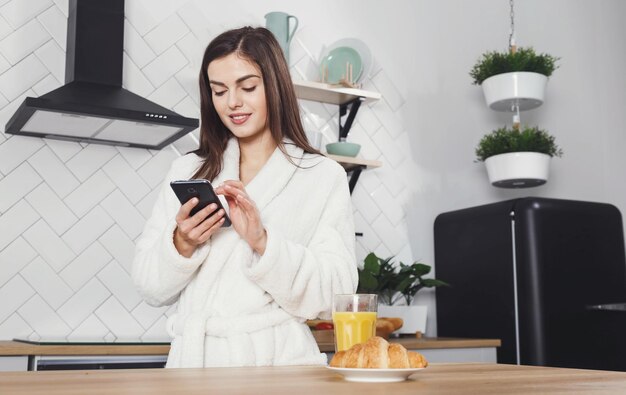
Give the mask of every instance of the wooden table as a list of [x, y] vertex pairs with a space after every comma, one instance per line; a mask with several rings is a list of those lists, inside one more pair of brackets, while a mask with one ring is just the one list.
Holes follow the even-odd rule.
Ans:
[[240, 368], [171, 369], [110, 370], [90, 371], [24, 372], [0, 373], [0, 392], [8, 394], [45, 394], [49, 395], [96, 394], [147, 394], [151, 395], [170, 394], [266, 394], [279, 395], [288, 394], [309, 395], [356, 394], [360, 395], [377, 394], [504, 394], [626, 394], [626, 373], [616, 372], [490, 364], [434, 364], [415, 374], [407, 381], [396, 383], [349, 383], [324, 367], [274, 367]]

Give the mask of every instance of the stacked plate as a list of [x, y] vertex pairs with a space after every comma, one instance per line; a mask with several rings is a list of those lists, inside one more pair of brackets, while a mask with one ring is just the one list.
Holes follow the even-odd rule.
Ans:
[[[372, 64], [372, 57], [369, 49], [364, 42], [355, 38], [345, 38], [335, 42], [323, 50], [320, 62], [320, 73], [322, 81], [331, 84], [339, 83], [342, 79], [350, 82], [356, 84], [360, 83], [370, 72]], [[351, 74], [352, 78], [348, 78]]]

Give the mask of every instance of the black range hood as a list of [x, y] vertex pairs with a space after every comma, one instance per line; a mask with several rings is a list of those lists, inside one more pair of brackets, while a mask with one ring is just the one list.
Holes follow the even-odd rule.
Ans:
[[12, 134], [83, 142], [155, 149], [160, 149], [198, 127], [198, 119], [184, 117], [127, 90], [122, 87], [124, 27], [124, 0], [69, 0], [69, 11], [66, 56], [66, 85], [37, 98], [27, 97], [6, 125], [6, 132]]

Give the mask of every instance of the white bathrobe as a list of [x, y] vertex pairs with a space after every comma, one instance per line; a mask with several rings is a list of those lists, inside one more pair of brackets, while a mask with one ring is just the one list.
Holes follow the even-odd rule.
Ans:
[[[330, 318], [333, 294], [354, 292], [358, 282], [353, 215], [345, 170], [335, 162], [322, 156], [306, 154], [288, 141], [285, 146], [297, 168], [277, 148], [265, 165], [247, 186], [246, 190], [259, 209], [268, 236], [265, 253], [261, 256], [255, 253], [232, 227], [219, 230], [189, 258], [182, 257], [173, 246], [173, 233], [176, 227], [175, 216], [181, 206], [168, 184], [171, 180], [190, 179], [202, 162], [196, 154], [188, 154], [175, 160], [163, 184], [151, 216], [137, 245], [132, 274], [134, 282], [147, 302], [154, 306], [170, 305], [178, 301], [177, 312], [167, 319], [167, 331], [173, 337], [167, 367], [300, 365], [326, 365], [326, 355], [321, 353], [304, 320], [318, 317]], [[228, 179], [239, 180], [239, 148], [236, 138], [231, 138], [224, 154], [224, 168], [212, 183], [216, 187]]]

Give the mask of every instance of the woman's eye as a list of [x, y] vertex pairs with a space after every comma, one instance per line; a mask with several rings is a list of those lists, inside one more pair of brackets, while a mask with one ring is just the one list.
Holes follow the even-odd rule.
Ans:
[[253, 92], [256, 88], [256, 86], [252, 86], [254, 87], [244, 88], [243, 89], [244, 91], [249, 92]]
[[214, 95], [220, 97], [218, 96], [222, 96], [224, 95], [226, 91], [219, 91], [221, 92], [214, 91], [213, 93]]

